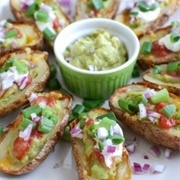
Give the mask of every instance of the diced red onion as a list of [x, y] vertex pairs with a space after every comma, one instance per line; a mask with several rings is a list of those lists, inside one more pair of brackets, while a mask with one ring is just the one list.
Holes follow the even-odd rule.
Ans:
[[77, 124], [70, 132], [71, 136], [73, 137], [82, 138], [82, 129], [80, 129], [80, 128]]
[[19, 137], [23, 138], [25, 141], [28, 141], [30, 137], [33, 127], [33, 124], [29, 124], [25, 130], [19, 132]]
[[136, 148], [135, 144], [131, 143], [133, 144], [128, 144], [125, 146], [128, 152], [133, 153], [134, 153]]
[[143, 173], [141, 165], [138, 163], [133, 163], [134, 171], [135, 174], [142, 174]]
[[40, 9], [47, 12], [53, 11], [52, 10], [51, 6], [47, 5], [43, 3], [40, 4]]
[[66, 6], [70, 7], [71, 5], [71, 0], [59, 0], [60, 5], [65, 6]]
[[165, 158], [169, 159], [172, 152], [172, 150], [171, 150], [167, 148], [166, 147], [165, 152], [164, 154]]
[[28, 97], [29, 102], [32, 102], [38, 97], [37, 94], [33, 93], [32, 92], [29, 98]]
[[140, 118], [145, 118], [147, 115], [146, 108], [144, 104], [142, 103], [141, 103], [137, 106], [139, 106], [139, 114]]
[[144, 97], [147, 98], [151, 97], [152, 96], [156, 93], [154, 89], [151, 89], [147, 88], [145, 92], [143, 94]]
[[150, 152], [155, 156], [157, 157], [160, 156], [161, 153], [159, 147], [154, 145], [154, 147], [153, 145], [150, 149]]
[[110, 153], [114, 153], [116, 151], [116, 147], [114, 146], [107, 146], [107, 152]]
[[160, 164], [156, 164], [153, 168], [153, 173], [162, 173], [164, 171], [165, 167], [164, 165]]
[[161, 114], [158, 113], [154, 111], [148, 110], [147, 111], [148, 116], [149, 116], [159, 119], [161, 115]]
[[36, 115], [38, 114], [32, 113], [31, 116], [32, 121], [37, 122], [39, 122], [41, 119], [42, 118]]
[[144, 155], [144, 159], [148, 159], [150, 158], [146, 155]]
[[24, 77], [19, 88], [22, 89], [24, 89], [26, 86], [29, 80], [27, 77], [28, 76]]
[[[13, 86], [14, 82], [14, 77], [13, 73], [7, 72], [3, 73], [1, 73], [1, 77], [0, 78], [2, 79], [1, 83], [1, 87], [3, 91]], [[3, 78], [3, 76], [5, 77], [7, 78]]]
[[150, 165], [148, 164], [144, 164], [142, 168], [142, 169], [144, 172], [148, 172], [149, 168], [150, 170]]

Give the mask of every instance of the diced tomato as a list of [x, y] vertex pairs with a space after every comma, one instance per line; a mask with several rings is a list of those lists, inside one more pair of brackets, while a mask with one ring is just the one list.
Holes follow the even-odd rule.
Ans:
[[54, 29], [58, 29], [60, 26], [60, 24], [58, 18], [55, 18], [53, 22], [53, 27]]
[[42, 138], [44, 133], [37, 131], [39, 130], [34, 129], [31, 133], [30, 141], [31, 141], [35, 138], [39, 138], [38, 139]]
[[29, 80], [27, 81], [26, 86], [30, 85], [32, 81], [32, 78], [29, 74], [27, 78]]
[[95, 122], [94, 121], [94, 120], [89, 118], [85, 123], [85, 127], [86, 125], [87, 127]]
[[168, 119], [166, 116], [162, 115], [161, 116], [159, 122], [160, 126], [165, 129], [168, 129], [176, 125], [177, 124], [175, 119], [171, 118], [172, 119]]
[[164, 57], [170, 53], [170, 52], [165, 46], [161, 45], [159, 45], [158, 41], [155, 41], [152, 46], [152, 54], [157, 57]]
[[94, 150], [94, 152], [96, 156], [96, 157], [100, 163], [104, 163], [104, 157], [96, 147]]
[[157, 104], [156, 107], [157, 112], [160, 113], [162, 108], [168, 104], [164, 102], [161, 102]]
[[56, 100], [52, 97], [41, 96], [37, 97], [33, 103], [36, 104], [38, 104], [42, 102], [45, 102], [47, 105], [52, 106], [56, 103]]
[[16, 158], [20, 160], [25, 156], [28, 151], [30, 147], [30, 145], [28, 141], [26, 141], [22, 138], [18, 137], [14, 142], [13, 147], [13, 153]]

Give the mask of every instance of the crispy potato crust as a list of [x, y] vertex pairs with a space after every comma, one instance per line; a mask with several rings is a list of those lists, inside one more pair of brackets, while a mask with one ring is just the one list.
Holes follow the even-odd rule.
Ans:
[[[92, 180], [96, 180], [92, 177], [88, 176], [89, 167], [88, 166], [88, 162], [86, 162], [85, 157], [85, 153], [84, 144], [81, 139], [75, 138], [76, 137], [71, 137], [71, 142], [76, 163], [78, 174], [80, 180], [88, 180], [86, 179]], [[130, 180], [132, 175], [131, 168], [130, 164], [129, 155], [126, 149], [124, 147], [123, 150], [122, 161], [117, 167], [117, 180]], [[89, 117], [95, 117], [105, 114], [110, 111], [104, 108], [98, 108], [91, 110], [89, 113]], [[77, 121], [77, 119], [70, 124], [70, 128], [72, 128], [76, 125]]]
[[0, 116], [4, 116], [17, 109], [21, 107], [26, 103], [27, 103], [28, 99], [27, 99], [32, 92], [39, 92], [43, 91], [45, 87], [49, 77], [50, 73], [49, 67], [47, 62], [48, 54], [48, 53], [44, 51], [44, 52], [34, 50], [30, 50], [28, 47], [26, 50], [22, 50], [7, 54], [0, 58], [0, 67], [4, 64], [7, 59], [11, 57], [17, 58], [21, 58], [28, 59], [29, 61], [33, 60], [33, 62], [37, 65], [38, 71], [38, 75], [32, 80], [31, 84], [22, 90], [13, 95], [6, 103], [1, 104], [0, 109]]
[[11, 160], [12, 154], [10, 157], [9, 155], [8, 148], [12, 146], [12, 144], [17, 136], [18, 136], [18, 127], [22, 120], [22, 116], [20, 113], [17, 117], [7, 128], [9, 129], [0, 137], [0, 170], [4, 171], [6, 173], [15, 175], [19, 175], [23, 174], [28, 173], [38, 167], [53, 149], [60, 137], [61, 137], [68, 122], [68, 120], [72, 107], [72, 99], [70, 96], [63, 94], [59, 91], [52, 91], [48, 93], [40, 93], [43, 95], [48, 96], [52, 96], [61, 101], [61, 109], [60, 109], [58, 117], [59, 117], [59, 121], [56, 126], [52, 131], [42, 148], [38, 153], [37, 156], [30, 160], [24, 164], [20, 162], [16, 163], [15, 162]]
[[[136, 83], [138, 84], [134, 84], [122, 87], [116, 90], [114, 94], [110, 97], [109, 102], [110, 109], [113, 111], [119, 120], [120, 121], [129, 128], [136, 133], [154, 144], [166, 147], [175, 150], [180, 150], [180, 134], [178, 129], [171, 129], [173, 128], [167, 129], [162, 129], [159, 127], [154, 125], [148, 121], [140, 121], [138, 120], [136, 115], [131, 115], [128, 113], [120, 109], [118, 105], [118, 100], [126, 95], [127, 91], [137, 92], [148, 87], [148, 83]], [[173, 98], [178, 104], [180, 101], [180, 97], [177, 96], [173, 94], [170, 94], [171, 98]]]

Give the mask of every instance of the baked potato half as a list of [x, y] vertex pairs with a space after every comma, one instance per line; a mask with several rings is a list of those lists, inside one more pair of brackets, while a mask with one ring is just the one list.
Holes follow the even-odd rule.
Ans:
[[25, 108], [24, 108], [14, 121], [8, 125], [7, 130], [1, 135], [0, 140], [0, 170], [8, 174], [19, 175], [27, 173], [31, 171], [41, 164], [43, 161], [53, 149], [59, 139], [63, 133], [64, 129], [68, 122], [69, 115], [71, 111], [72, 101], [71, 97], [63, 94], [59, 91], [51, 91], [49, 92], [40, 93], [36, 94], [32, 94], [29, 99], [31, 103]]
[[115, 1], [110, 0], [102, 1], [103, 0], [98, 1], [90, 0], [77, 0], [76, 9], [76, 10], [75, 20], [78, 20], [86, 18], [107, 18], [112, 19], [114, 17], [119, 6], [120, 0], [113, 0]]
[[5, 55], [0, 58], [0, 116], [3, 116], [21, 107], [26, 103], [27, 103], [28, 99], [27, 99], [32, 92], [40, 92], [44, 90], [50, 74], [49, 67], [47, 61], [48, 53], [44, 51], [45, 52], [34, 50], [32, 50], [28, 48], [24, 49], [26, 50], [22, 50], [10, 53]]
[[139, 39], [141, 48], [138, 58], [138, 63], [141, 68], [146, 69], [150, 68], [154, 65], [158, 65], [175, 61], [180, 60], [180, 45], [179, 47], [180, 41], [179, 29], [180, 27], [180, 21], [176, 21], [178, 22], [174, 22], [170, 25], [152, 32], [147, 33]]
[[176, 62], [171, 62], [166, 64], [158, 65], [155, 66], [145, 71], [142, 75], [142, 77], [144, 81], [149, 83], [153, 89], [154, 88], [161, 89], [166, 88], [168, 91], [177, 95], [180, 96], [180, 61], [174, 61]]
[[153, 31], [157, 29], [162, 26], [177, 9], [179, 4], [179, 0], [174, 0], [160, 1], [154, 0], [156, 1], [140, 1], [132, 3], [132, 2], [127, 3], [127, 7], [121, 12], [116, 15], [115, 20], [116, 20], [130, 27], [135, 33], [138, 37], [149, 31]]
[[0, 53], [2, 57], [5, 54], [28, 47], [32, 49], [41, 50], [43, 46], [43, 36], [41, 32], [39, 30], [33, 23], [25, 22], [15, 22], [11, 21], [3, 20], [1, 21], [0, 22], [1, 33], [0, 42]]
[[42, 33], [44, 37], [46, 43], [52, 47], [54, 42], [55, 38], [60, 31], [70, 23], [69, 19], [66, 15], [61, 8], [59, 4], [56, 0], [37, 0], [31, 1], [28, 3], [24, 0], [10, 0], [10, 5], [13, 13], [15, 17], [18, 21], [23, 21], [34, 22]]
[[132, 175], [131, 168], [129, 158], [129, 154], [123, 146], [124, 139], [122, 130], [114, 118], [115, 116], [108, 109], [102, 108], [97, 108], [91, 110], [79, 118], [76, 119], [70, 123], [71, 142], [74, 156], [76, 161], [76, 165], [79, 177], [80, 180], [93, 180], [97, 179], [116, 180], [127, 180], [131, 179], [131, 173]]
[[167, 89], [158, 90], [149, 88], [148, 83], [137, 83], [122, 87], [116, 90], [114, 94], [110, 97], [109, 102], [110, 108], [115, 114], [119, 121], [121, 122], [129, 128], [134, 132], [141, 136], [152, 143], [158, 145], [171, 149], [176, 150], [180, 150], [180, 135], [179, 131], [180, 123], [180, 97], [170, 93], [168, 93]]

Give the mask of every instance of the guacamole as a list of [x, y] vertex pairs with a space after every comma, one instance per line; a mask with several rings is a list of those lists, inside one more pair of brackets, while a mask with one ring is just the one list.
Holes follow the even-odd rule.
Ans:
[[119, 66], [126, 62], [127, 58], [127, 51], [122, 41], [117, 37], [102, 29], [98, 29], [89, 35], [85, 37], [83, 37], [78, 40], [73, 44], [69, 45], [66, 49], [64, 53], [65, 60], [69, 62], [72, 65], [79, 68], [92, 71], [98, 71], [111, 69]]

